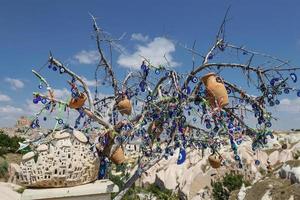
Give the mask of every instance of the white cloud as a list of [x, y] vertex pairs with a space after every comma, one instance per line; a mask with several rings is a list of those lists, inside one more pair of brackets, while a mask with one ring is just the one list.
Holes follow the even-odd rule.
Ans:
[[0, 91], [0, 102], [2, 101], [2, 102], [6, 101], [10, 101], [12, 99], [10, 97], [4, 94], [3, 93], [2, 95]]
[[98, 60], [99, 62], [99, 53], [97, 51], [93, 50], [88, 51], [84, 50], [81, 51], [74, 56], [74, 59], [81, 64], [93, 64], [97, 63]]
[[137, 47], [136, 51], [131, 54], [121, 54], [116, 62], [120, 65], [128, 68], [132, 68], [139, 69], [140, 66], [143, 60], [144, 60], [143, 57], [150, 60], [151, 64], [156, 66], [161, 64], [166, 66], [167, 62], [164, 56], [164, 54], [172, 68], [179, 65], [179, 63], [175, 62], [173, 58], [172, 53], [175, 52], [175, 44], [170, 40], [166, 38], [162, 37], [156, 37], [151, 41], [144, 45], [137, 45]]
[[9, 83], [10, 84], [12, 89], [16, 90], [17, 89], [23, 88], [24, 86], [24, 84], [21, 80], [7, 77], [6, 79], [5, 77], [5, 81]]
[[65, 100], [70, 97], [71, 97], [71, 93], [70, 90], [66, 89], [68, 88], [64, 88], [62, 89], [54, 89], [54, 96], [56, 99]]
[[3, 114], [15, 114], [23, 112], [23, 109], [22, 108], [14, 107], [16, 106], [7, 105], [5, 106], [0, 107], [0, 113]]
[[147, 35], [144, 36], [143, 34], [139, 33], [133, 33], [131, 36], [131, 40], [134, 40], [143, 42], [147, 42], [149, 40], [149, 36]]
[[293, 113], [297, 114], [295, 113], [300, 113], [300, 98], [292, 99], [284, 98], [286, 99], [282, 99], [280, 105], [277, 106], [278, 110], [284, 112]]
[[94, 80], [90, 80], [85, 77], [82, 77], [83, 81], [84, 80], [88, 87], [95, 87], [96, 85], [96, 81]]

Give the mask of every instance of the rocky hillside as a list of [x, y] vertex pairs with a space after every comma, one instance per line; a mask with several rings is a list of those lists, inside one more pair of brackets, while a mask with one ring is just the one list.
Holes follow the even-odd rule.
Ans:
[[[146, 186], [154, 183], [160, 187], [168, 189], [179, 193], [181, 199], [190, 199], [194, 200], [207, 199], [212, 199], [212, 194], [211, 181], [220, 179], [227, 172], [242, 174], [244, 178], [252, 183], [249, 187], [243, 190], [244, 193], [239, 194], [239, 199], [267, 199], [273, 195], [275, 199], [281, 199], [300, 198], [299, 191], [300, 168], [297, 168], [299, 162], [300, 152], [300, 132], [277, 132], [273, 139], [269, 138], [268, 144], [265, 148], [255, 152], [252, 151], [250, 141], [246, 141], [239, 145], [238, 151], [244, 165], [242, 169], [238, 168], [237, 164], [229, 147], [225, 146], [221, 152], [221, 154], [224, 159], [224, 165], [217, 170], [212, 168], [209, 164], [207, 159], [210, 154], [209, 150], [203, 152], [194, 150], [189, 153], [185, 162], [181, 165], [177, 165], [178, 152], [172, 157], [167, 160], [162, 160], [144, 174], [142, 176], [138, 183], [141, 186]], [[289, 192], [285, 194], [276, 194], [282, 189], [283, 191], [289, 187]], [[294, 163], [292, 167], [290, 163]]]

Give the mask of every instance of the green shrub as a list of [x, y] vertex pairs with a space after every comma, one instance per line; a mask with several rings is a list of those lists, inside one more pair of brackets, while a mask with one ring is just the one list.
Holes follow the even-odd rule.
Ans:
[[4, 161], [0, 163], [0, 178], [6, 178], [7, 177], [8, 169], [8, 163], [5, 159]]
[[235, 174], [229, 173], [231, 174], [225, 174], [225, 175], [222, 180], [214, 182], [211, 183], [211, 184], [213, 188], [213, 198], [216, 200], [228, 200], [231, 192], [235, 190], [236, 190], [240, 189], [243, 183], [247, 186], [251, 185], [250, 184], [249, 182], [244, 180], [243, 176], [239, 174]]
[[[0, 156], [3, 157], [4, 157], [4, 154], [11, 153], [16, 153], [19, 147], [19, 142], [23, 142], [24, 140], [25, 139], [17, 136], [10, 137], [7, 135], [2, 132], [4, 131], [1, 131], [0, 134]], [[28, 152], [29, 146], [28, 148], [21, 152], [19, 153], [24, 153]]]

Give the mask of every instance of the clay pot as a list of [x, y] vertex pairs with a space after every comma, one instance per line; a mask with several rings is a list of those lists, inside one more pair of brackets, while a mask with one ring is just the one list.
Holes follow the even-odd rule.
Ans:
[[69, 103], [69, 107], [73, 109], [77, 109], [82, 107], [84, 104], [87, 98], [87, 97], [84, 93], [80, 93], [80, 96], [77, 98], [72, 98]]
[[209, 73], [204, 76], [201, 79], [204, 84], [206, 88], [206, 92], [207, 96], [209, 102], [212, 107], [219, 107], [217, 106], [223, 107], [227, 105], [228, 105], [228, 96], [227, 91], [221, 78], [214, 73]]
[[112, 154], [110, 158], [113, 163], [118, 164], [122, 164], [125, 160], [124, 152], [122, 148], [120, 147], [118, 148], [117, 149], [113, 154]]
[[209, 163], [212, 167], [213, 168], [217, 169], [218, 168], [221, 166], [221, 161], [218, 155], [214, 154], [211, 154], [208, 158]]
[[125, 115], [130, 115], [132, 110], [132, 106], [130, 101], [126, 96], [124, 97], [120, 100], [119, 100], [117, 104], [117, 108], [122, 115], [127, 114]]
[[[125, 157], [124, 152], [121, 146], [116, 149], [110, 156], [111, 151], [114, 144], [114, 137], [111, 131], [110, 131], [106, 133], [108, 136], [108, 144], [106, 145], [101, 153], [109, 158], [113, 163], [117, 164], [121, 164], [125, 161]], [[101, 148], [100, 148], [96, 146], [96, 147], [99, 151]]]

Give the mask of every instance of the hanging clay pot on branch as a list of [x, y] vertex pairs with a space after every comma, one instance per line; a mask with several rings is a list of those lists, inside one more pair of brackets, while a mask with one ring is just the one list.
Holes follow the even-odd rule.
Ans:
[[[115, 151], [111, 153], [112, 149], [114, 145], [114, 137], [113, 131], [108, 131], [106, 134], [107, 140], [106, 144], [102, 144], [105, 145], [102, 152], [99, 153], [102, 154], [109, 158], [113, 163], [117, 164], [121, 164], [125, 161], [125, 157], [124, 152], [121, 146], [116, 149]], [[101, 149], [96, 146], [98, 150]]]
[[132, 106], [130, 101], [126, 95], [124, 94], [120, 95], [116, 100], [116, 106], [118, 110], [122, 115], [126, 114], [127, 115], [131, 115], [132, 110]]
[[201, 79], [206, 88], [206, 91], [207, 99], [209, 102], [212, 108], [219, 107], [223, 108], [224, 106], [228, 105], [228, 96], [227, 91], [224, 85], [224, 83], [221, 77], [220, 77], [214, 73], [209, 73], [204, 76]]
[[209, 163], [211, 166], [211, 167], [216, 169], [220, 167], [221, 165], [221, 161], [220, 156], [219, 156], [216, 154], [211, 154], [208, 158]]
[[69, 107], [73, 109], [77, 109], [82, 107], [84, 104], [87, 98], [87, 97], [84, 93], [80, 93], [78, 97], [72, 97], [69, 103]]

